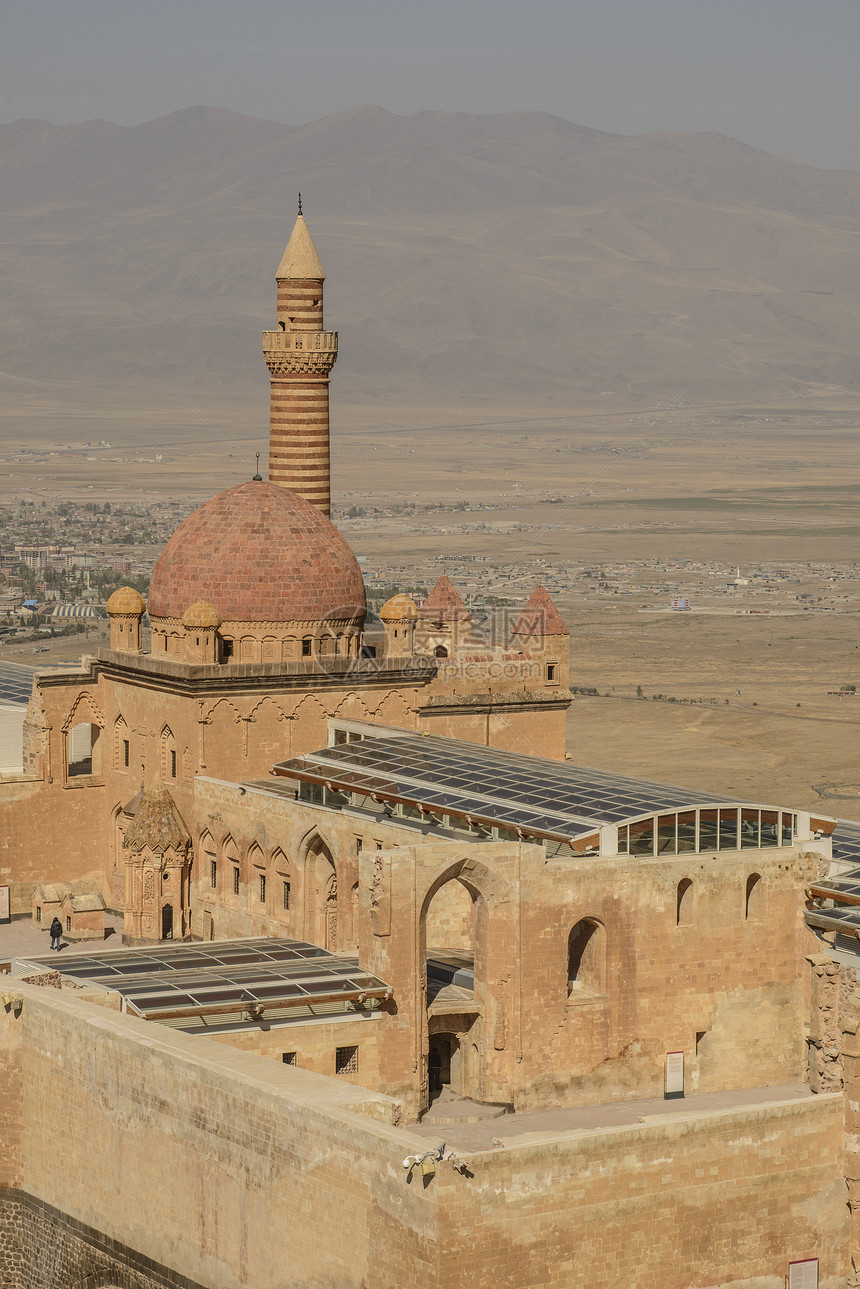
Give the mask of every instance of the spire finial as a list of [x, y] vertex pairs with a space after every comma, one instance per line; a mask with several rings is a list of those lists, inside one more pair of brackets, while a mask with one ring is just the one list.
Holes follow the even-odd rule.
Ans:
[[299, 191], [298, 198], [298, 216], [302, 217], [302, 201], [301, 194]]
[[256, 452], [256, 472], [254, 476], [252, 481], [263, 481], [259, 470], [260, 452]]

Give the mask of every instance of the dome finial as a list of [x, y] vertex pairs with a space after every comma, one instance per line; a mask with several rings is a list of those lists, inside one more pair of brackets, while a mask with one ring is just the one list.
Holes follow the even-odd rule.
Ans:
[[297, 213], [300, 218], [303, 214], [302, 209], [302, 201], [301, 194], [299, 191], [298, 196], [298, 209]]
[[256, 454], [256, 472], [253, 477], [252, 481], [263, 481], [259, 469], [260, 454], [259, 450]]

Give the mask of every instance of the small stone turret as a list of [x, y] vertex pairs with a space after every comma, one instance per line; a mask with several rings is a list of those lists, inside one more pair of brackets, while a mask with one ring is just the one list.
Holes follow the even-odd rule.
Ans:
[[182, 939], [190, 932], [189, 885], [188, 880], [191, 858], [191, 837], [171, 795], [160, 781], [151, 790], [141, 793], [132, 807], [134, 814], [123, 839], [126, 870], [126, 891], [123, 942], [132, 945], [167, 939]]
[[414, 652], [414, 635], [418, 612], [415, 602], [409, 597], [403, 594], [397, 594], [389, 599], [382, 607], [379, 615], [385, 627], [385, 653], [387, 657], [398, 657], [411, 656]]
[[137, 654], [142, 654], [141, 633], [141, 621], [146, 608], [145, 600], [135, 588], [121, 587], [112, 594], [107, 603], [106, 610], [110, 619], [110, 648], [116, 651]]
[[182, 624], [185, 630], [185, 661], [192, 663], [217, 663], [219, 659], [218, 629], [221, 625], [221, 618], [211, 604], [204, 600], [198, 600], [187, 609], [182, 618]]
[[470, 611], [460, 596], [447, 574], [443, 574], [437, 581], [418, 611], [418, 626], [416, 638], [419, 651], [441, 658], [453, 657], [459, 648], [470, 642], [472, 634], [472, 621]]
[[323, 286], [325, 275], [301, 209], [300, 199], [298, 218], [276, 274], [277, 288], [277, 331], [263, 331], [263, 349], [271, 380], [269, 483], [298, 493], [329, 517], [330, 513], [329, 374], [337, 356], [337, 333], [323, 331]]
[[513, 627], [511, 637], [512, 646], [543, 663], [545, 685], [567, 688], [569, 681], [569, 654], [570, 650], [569, 631], [545, 587], [541, 585], [535, 589]]

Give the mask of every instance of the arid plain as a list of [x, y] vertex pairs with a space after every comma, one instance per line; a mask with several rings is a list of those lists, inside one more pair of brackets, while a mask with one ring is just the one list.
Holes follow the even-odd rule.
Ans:
[[[683, 406], [609, 412], [596, 408], [531, 419], [505, 409], [467, 416], [450, 409], [336, 407], [333, 449], [335, 500], [342, 514], [372, 508], [396, 513], [340, 518], [340, 526], [367, 563], [368, 577], [407, 584], [476, 557], [482, 564], [471, 589], [517, 602], [552, 567], [683, 561], [724, 568], [726, 578], [755, 565], [860, 565], [860, 406], [699, 407], [690, 392]], [[569, 748], [575, 762], [747, 797], [785, 802], [860, 820], [860, 697], [840, 699], [831, 692], [860, 681], [860, 597], [832, 609], [801, 605], [790, 592], [764, 610], [751, 591], [739, 589], [724, 606], [671, 614], [666, 594], [556, 595], [571, 628], [573, 684], [598, 694], [578, 694], [569, 719]], [[126, 432], [130, 462], [113, 462], [109, 451], [8, 463], [0, 476], [0, 498], [19, 496], [121, 501], [170, 497], [202, 498], [248, 474], [266, 422], [266, 382], [261, 381], [258, 402], [221, 408], [217, 427], [232, 449], [187, 409], [163, 428], [171, 463], [153, 463], [151, 443], [141, 452], [132, 425]], [[17, 414], [28, 418], [26, 442], [34, 456], [53, 433], [49, 408], [20, 402]], [[4, 656], [43, 664], [50, 658], [16, 650]], [[124, 431], [113, 416], [110, 441], [122, 448]], [[82, 646], [67, 640], [50, 657], [68, 656]], [[159, 408], [149, 409], [149, 426], [157, 424]]]

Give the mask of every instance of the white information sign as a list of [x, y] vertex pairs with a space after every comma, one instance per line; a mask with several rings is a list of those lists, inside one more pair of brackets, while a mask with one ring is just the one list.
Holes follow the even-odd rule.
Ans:
[[789, 1289], [818, 1289], [819, 1281], [819, 1259], [808, 1259], [789, 1263]]
[[9, 885], [0, 885], [0, 922], [10, 922], [10, 889]]
[[665, 1079], [665, 1096], [684, 1096], [684, 1052], [672, 1052], [666, 1054]]

